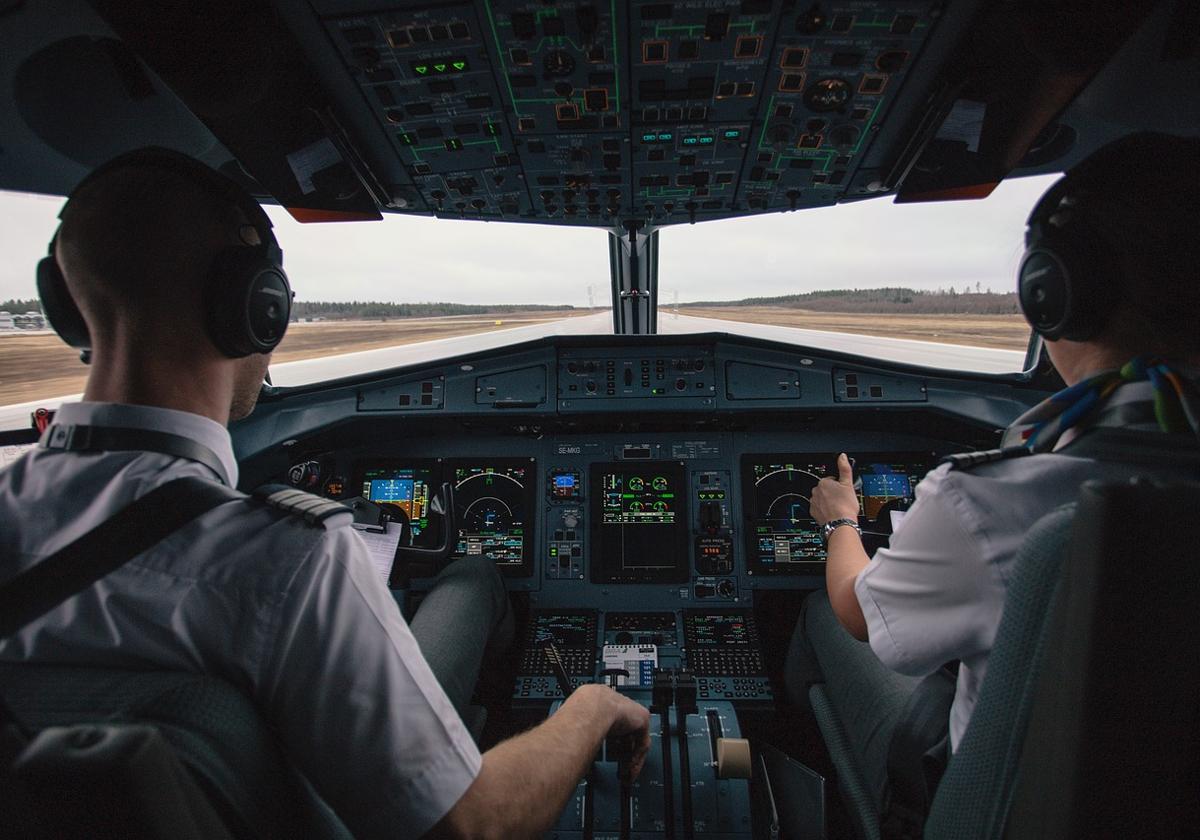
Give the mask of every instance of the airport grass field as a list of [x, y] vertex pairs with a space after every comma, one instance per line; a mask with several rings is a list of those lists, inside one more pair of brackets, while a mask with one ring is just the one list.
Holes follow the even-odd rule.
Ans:
[[[527, 313], [515, 312], [492, 316], [461, 316], [434, 318], [390, 319], [386, 321], [324, 321], [292, 324], [273, 358], [274, 363], [283, 363], [521, 326], [592, 313], [578, 310], [541, 310]], [[26, 334], [0, 332], [0, 406], [62, 396], [82, 392], [88, 368], [79, 361], [78, 353], [51, 333]]]
[[[732, 306], [726, 307], [680, 307], [681, 315], [821, 330], [1024, 351], [1030, 330], [1020, 315], [913, 315], [817, 312], [777, 307]], [[477, 315], [433, 318], [391, 319], [384, 321], [328, 321], [294, 324], [273, 358], [276, 364], [484, 332], [594, 314], [586, 309], [556, 311], [509, 312], [496, 316]], [[80, 393], [88, 372], [74, 351], [51, 333], [26, 334], [18, 333], [0, 334], [0, 406]], [[671, 318], [671, 310], [662, 308], [659, 317]]]
[[[679, 307], [679, 314], [701, 317], [843, 333], [849, 333], [1019, 351], [1026, 351], [1030, 335], [1030, 327], [1022, 315], [839, 313], [764, 306], [696, 307]], [[660, 318], [666, 313], [660, 307]]]

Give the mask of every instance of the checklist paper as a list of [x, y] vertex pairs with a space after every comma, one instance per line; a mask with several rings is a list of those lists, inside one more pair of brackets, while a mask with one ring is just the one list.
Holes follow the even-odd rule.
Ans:
[[657, 645], [618, 645], [612, 644], [603, 646], [603, 669], [624, 669], [630, 674], [629, 678], [618, 677], [617, 686], [640, 687], [651, 687], [654, 669], [658, 666]]

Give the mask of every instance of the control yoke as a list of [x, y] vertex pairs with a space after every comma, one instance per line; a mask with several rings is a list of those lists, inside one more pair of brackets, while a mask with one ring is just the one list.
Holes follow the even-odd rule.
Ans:
[[[409, 535], [404, 532], [401, 536], [401, 544], [397, 549], [396, 560], [405, 563], [441, 563], [453, 553], [457, 543], [458, 531], [454, 510], [454, 490], [451, 483], [445, 481], [441, 486], [440, 490], [429, 502], [429, 511], [442, 517], [442, 539], [438, 546], [430, 548], [420, 548], [407, 545]], [[407, 531], [411, 526], [407, 521], [401, 526]]]

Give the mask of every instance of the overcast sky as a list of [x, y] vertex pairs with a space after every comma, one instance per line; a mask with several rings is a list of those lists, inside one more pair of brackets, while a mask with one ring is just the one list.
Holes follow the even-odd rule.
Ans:
[[[660, 301], [729, 300], [750, 296], [779, 295], [819, 289], [900, 286], [930, 289], [981, 285], [999, 291], [1012, 290], [1027, 212], [1055, 178], [1046, 176], [1005, 182], [985, 201], [893, 206], [890, 197], [814, 210], [673, 227], [662, 231], [660, 247]], [[373, 223], [299, 225], [278, 207], [268, 209], [285, 254], [285, 265], [299, 299], [419, 302], [587, 304], [590, 284], [597, 304], [608, 305], [607, 233], [600, 230], [391, 216]], [[34, 270], [55, 228], [62, 198], [0, 192], [0, 299], [35, 297]]]

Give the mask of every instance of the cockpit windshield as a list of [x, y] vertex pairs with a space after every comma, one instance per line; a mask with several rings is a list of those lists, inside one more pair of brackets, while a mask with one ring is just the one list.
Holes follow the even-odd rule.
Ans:
[[[1011, 373], [1023, 370], [1030, 331], [1019, 313], [1013, 289], [1024, 220], [1053, 175], [1008, 180], [982, 201], [897, 205], [885, 198], [797, 212], [666, 227], [660, 231], [656, 327], [659, 334], [726, 332], [893, 361], [974, 372]], [[278, 387], [303, 385], [506, 346], [548, 335], [613, 333], [607, 232], [601, 229], [470, 222], [391, 216], [374, 223], [300, 225], [281, 208], [269, 207], [297, 298], [290, 330], [273, 357], [270, 376]], [[0, 250], [9, 257], [0, 268], [0, 406], [70, 397], [81, 392], [87, 370], [42, 319], [34, 287], [34, 267], [56, 225], [61, 199], [5, 192], [0, 195]]]

